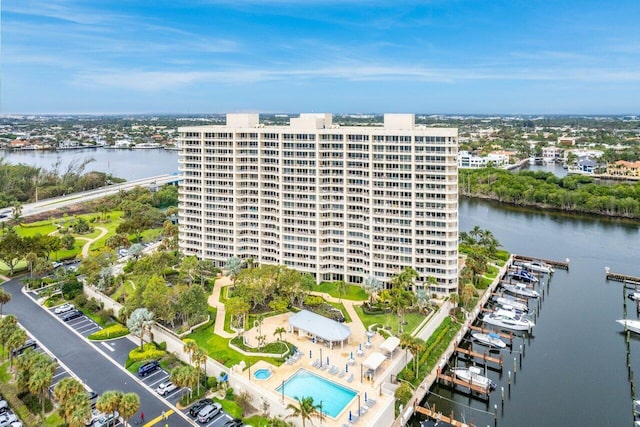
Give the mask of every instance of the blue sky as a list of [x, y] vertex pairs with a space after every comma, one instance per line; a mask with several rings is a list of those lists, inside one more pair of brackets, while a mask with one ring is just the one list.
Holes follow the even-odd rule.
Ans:
[[613, 114], [640, 113], [640, 0], [578, 1], [493, 0], [489, 1], [423, 0], [171, 0], [3, 0], [2, 4], [2, 78], [1, 113], [220, 113], [230, 111], [291, 112], [355, 112]]

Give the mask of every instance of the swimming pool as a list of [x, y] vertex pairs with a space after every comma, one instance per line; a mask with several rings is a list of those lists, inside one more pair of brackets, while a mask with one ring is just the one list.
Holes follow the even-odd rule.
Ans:
[[279, 393], [283, 393], [287, 396], [294, 399], [297, 397], [301, 399], [304, 397], [312, 397], [315, 405], [319, 405], [322, 401], [322, 412], [335, 419], [353, 399], [357, 393], [352, 390], [314, 374], [304, 369], [300, 369], [283, 384], [276, 389]]
[[270, 369], [259, 369], [253, 374], [255, 378], [261, 380], [265, 380], [271, 377], [271, 373]]

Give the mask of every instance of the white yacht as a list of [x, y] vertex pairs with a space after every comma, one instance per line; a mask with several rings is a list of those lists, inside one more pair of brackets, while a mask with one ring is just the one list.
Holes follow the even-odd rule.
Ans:
[[453, 375], [459, 379], [481, 387], [486, 388], [493, 390], [497, 385], [490, 379], [482, 374], [482, 370], [478, 367], [472, 366], [468, 368], [453, 368], [452, 371]]
[[501, 296], [496, 298], [495, 299], [496, 303], [502, 306], [511, 307], [517, 310], [524, 312], [528, 312], [528, 304], [523, 300], [519, 300], [515, 298], [508, 296]]
[[553, 268], [549, 265], [542, 261], [538, 260], [532, 260], [530, 261], [522, 262], [521, 265], [529, 270], [543, 273], [550, 274], [554, 272]]
[[540, 295], [536, 290], [528, 288], [525, 284], [521, 283], [507, 284], [509, 283], [504, 283], [500, 286], [507, 292], [518, 297], [534, 298], [538, 298]]
[[633, 293], [628, 295], [628, 299], [629, 298], [635, 301], [640, 301], [640, 292], [636, 292], [634, 291]]
[[506, 343], [502, 340], [498, 334], [494, 333], [489, 333], [487, 334], [479, 332], [475, 332], [471, 334], [474, 340], [482, 344], [486, 345], [490, 347], [499, 348], [501, 349], [506, 347]]
[[497, 311], [485, 314], [482, 319], [485, 323], [513, 330], [527, 331], [532, 329], [535, 325], [534, 322], [522, 315], [518, 314], [513, 311], [503, 310], [497, 310]]
[[640, 334], [640, 320], [624, 319], [620, 320], [617, 320], [618, 323], [622, 325], [627, 329], [635, 333]]

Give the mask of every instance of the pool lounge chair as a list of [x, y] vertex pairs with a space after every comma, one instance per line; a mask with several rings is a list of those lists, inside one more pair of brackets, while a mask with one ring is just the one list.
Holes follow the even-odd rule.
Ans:
[[369, 408], [368, 407], [363, 405], [362, 407], [361, 405], [360, 412], [360, 416], [365, 415]]
[[351, 383], [352, 382], [354, 378], [354, 374], [352, 373], [347, 379], [346, 381], [349, 383]]
[[321, 360], [317, 359], [313, 362], [312, 366], [316, 368], [319, 368], [320, 366], [320, 361]]
[[370, 408], [376, 404], [376, 400], [372, 399], [367, 399], [364, 404]]
[[330, 373], [328, 374], [334, 375], [338, 373], [338, 368], [334, 365], [333, 365], [328, 372]]
[[330, 367], [326, 364], [323, 365], [322, 366], [321, 364], [320, 369], [324, 371], [324, 370], [328, 370], [326, 369]]
[[347, 372], [343, 370], [343, 372], [342, 370], [338, 376], [339, 378], [343, 378]]

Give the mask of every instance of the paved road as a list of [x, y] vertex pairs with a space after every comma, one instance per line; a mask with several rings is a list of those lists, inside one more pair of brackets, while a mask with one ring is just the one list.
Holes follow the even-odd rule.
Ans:
[[[180, 176], [164, 174], [158, 176], [146, 178], [108, 186], [93, 190], [71, 194], [59, 197], [48, 199], [33, 203], [24, 204], [22, 208], [22, 217], [26, 217], [37, 214], [61, 208], [116, 194], [122, 191], [128, 191], [138, 186], [147, 187], [158, 187], [170, 182], [175, 182]], [[7, 221], [12, 217], [12, 208], [0, 209], [0, 222]]]
[[[136, 392], [140, 397], [141, 409], [145, 414], [145, 419], [150, 420], [160, 416], [164, 410], [167, 414], [172, 409], [154, 393], [145, 388], [92, 345], [86, 342], [40, 307], [36, 303], [21, 292], [22, 285], [17, 278], [3, 285], [4, 289], [12, 294], [11, 301], [4, 306], [3, 313], [14, 314], [18, 317], [20, 323], [39, 341], [43, 344], [62, 362], [88, 385], [92, 389], [100, 394], [108, 390], [118, 390], [126, 392]], [[172, 414], [168, 421], [169, 425], [177, 427], [195, 425], [177, 414]]]

